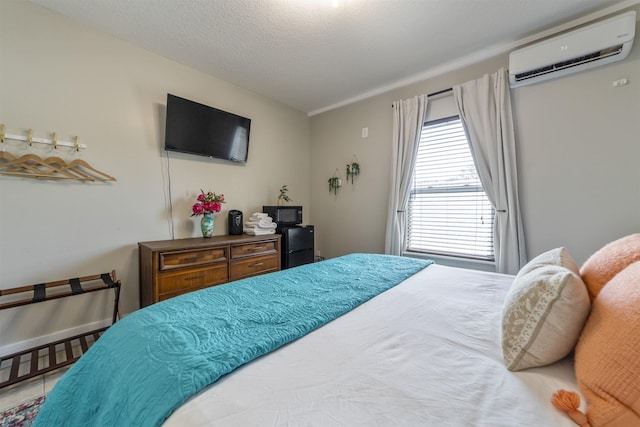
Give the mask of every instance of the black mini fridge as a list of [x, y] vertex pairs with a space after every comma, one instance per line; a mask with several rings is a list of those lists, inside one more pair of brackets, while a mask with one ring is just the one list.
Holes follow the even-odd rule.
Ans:
[[282, 257], [281, 268], [285, 269], [314, 262], [314, 225], [307, 225], [301, 226], [284, 227], [281, 229], [282, 239]]

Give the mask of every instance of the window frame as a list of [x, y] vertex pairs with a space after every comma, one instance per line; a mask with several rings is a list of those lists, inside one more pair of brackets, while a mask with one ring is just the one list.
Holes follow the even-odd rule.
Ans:
[[[414, 189], [416, 164], [414, 167], [412, 182], [409, 191], [409, 199], [405, 208], [404, 215], [406, 223], [403, 253], [415, 257], [425, 257], [430, 256], [454, 262], [463, 266], [468, 263], [474, 265], [495, 266], [495, 254], [493, 244], [495, 236], [495, 225], [496, 212], [490, 201], [481, 183], [478, 185], [442, 187], [431, 188], [425, 187]], [[453, 251], [421, 250], [418, 248], [409, 248], [410, 222], [409, 223], [410, 210], [409, 205], [414, 194], [422, 194], [455, 193], [458, 192], [482, 192], [491, 209], [491, 216], [490, 227], [491, 233], [490, 256], [486, 256], [460, 253]], [[469, 144], [468, 137], [462, 121], [459, 115], [454, 115], [432, 120], [425, 121], [420, 131], [420, 140], [418, 144], [422, 142], [422, 136], [425, 128], [429, 126], [433, 126], [458, 120], [465, 134], [466, 143]], [[474, 167], [477, 175], [477, 168], [474, 160]]]

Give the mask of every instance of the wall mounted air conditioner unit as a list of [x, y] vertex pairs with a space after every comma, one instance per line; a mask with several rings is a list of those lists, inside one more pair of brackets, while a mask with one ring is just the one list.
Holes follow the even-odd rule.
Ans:
[[636, 12], [631, 11], [536, 43], [511, 52], [509, 56], [509, 78], [511, 87], [518, 87], [565, 75], [625, 59], [630, 52], [635, 34]]

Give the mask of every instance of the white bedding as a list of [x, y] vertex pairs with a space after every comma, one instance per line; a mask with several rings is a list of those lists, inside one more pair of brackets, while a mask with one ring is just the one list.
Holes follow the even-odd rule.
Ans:
[[558, 389], [577, 390], [571, 358], [552, 365], [514, 373], [504, 367], [500, 343], [500, 318], [503, 300], [514, 276], [432, 265], [400, 284], [323, 327], [238, 369], [191, 398], [165, 422], [164, 426], [492, 426], [576, 427], [571, 421], [549, 403], [552, 393]]

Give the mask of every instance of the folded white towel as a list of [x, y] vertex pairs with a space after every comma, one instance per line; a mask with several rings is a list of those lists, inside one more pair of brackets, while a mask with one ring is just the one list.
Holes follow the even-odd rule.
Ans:
[[244, 230], [244, 233], [248, 235], [264, 235], [275, 234], [275, 229], [267, 229], [253, 228], [249, 228]]
[[254, 221], [248, 221], [244, 224], [246, 228], [252, 228], [271, 229], [275, 229], [277, 228], [277, 224], [272, 222]]
[[268, 214], [266, 213], [253, 213], [249, 219], [252, 220], [258, 220], [266, 218], [268, 218]]
[[260, 221], [258, 225], [259, 228], [268, 229], [275, 229], [277, 228], [277, 224], [270, 221]]

